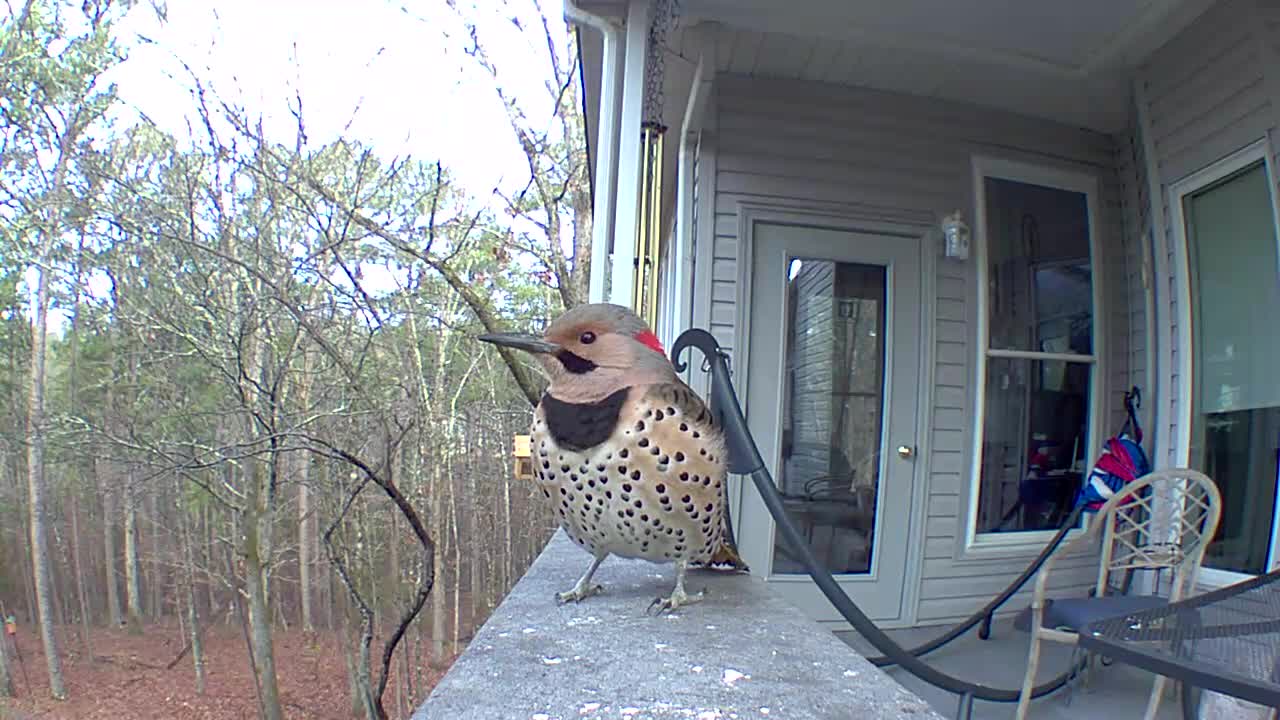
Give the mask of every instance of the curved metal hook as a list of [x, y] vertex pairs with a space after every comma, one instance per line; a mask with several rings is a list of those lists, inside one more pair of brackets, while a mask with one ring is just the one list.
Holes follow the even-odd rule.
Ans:
[[679, 357], [682, 351], [690, 347], [697, 347], [708, 360], [720, 355], [720, 347], [714, 337], [708, 332], [701, 329], [693, 328], [682, 332], [673, 343], [670, 353], [671, 361], [677, 372], [684, 372], [688, 367], [687, 363], [680, 361]]
[[731, 473], [748, 474], [764, 464], [751, 437], [731, 383], [728, 358], [712, 334], [704, 330], [695, 328], [684, 331], [674, 342], [671, 351], [672, 362], [677, 372], [681, 372], [689, 366], [679, 360], [680, 353], [691, 346], [701, 350], [708, 364], [711, 377], [708, 407], [725, 434], [729, 469]]

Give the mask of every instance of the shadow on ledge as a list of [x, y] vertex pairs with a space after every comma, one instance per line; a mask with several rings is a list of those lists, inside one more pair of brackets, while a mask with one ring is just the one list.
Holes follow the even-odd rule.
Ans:
[[686, 582], [690, 592], [707, 588], [707, 599], [663, 616], [645, 616], [645, 609], [656, 596], [669, 594], [674, 580], [674, 566], [610, 557], [595, 575], [606, 591], [579, 604], [557, 605], [553, 593], [571, 588], [590, 559], [559, 530], [416, 713], [412, 720], [507, 719], [531, 720], [689, 718], [696, 720], [729, 720], [735, 718], [831, 719], [943, 718], [930, 707], [753, 576], [691, 570]]

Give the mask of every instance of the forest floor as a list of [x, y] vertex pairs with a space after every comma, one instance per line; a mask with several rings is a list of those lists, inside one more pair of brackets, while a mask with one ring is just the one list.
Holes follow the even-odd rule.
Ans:
[[[38, 637], [20, 631], [18, 638], [25, 674], [9, 652], [18, 698], [0, 698], [0, 720], [165, 720], [174, 719], [213, 720], [252, 719], [258, 716], [254, 683], [244, 638], [239, 626], [220, 624], [206, 630], [204, 643], [206, 652], [206, 694], [195, 693], [195, 674], [189, 652], [170, 669], [165, 669], [186, 646], [177, 624], [149, 626], [141, 637], [120, 630], [95, 628], [92, 637], [95, 662], [89, 662], [82, 651], [78, 632], [59, 633], [64, 657], [63, 668], [69, 699], [61, 702], [50, 699], [44, 658]], [[279, 688], [286, 719], [347, 720], [352, 718], [348, 679], [340, 642], [335, 633], [277, 629], [273, 635]], [[415, 701], [405, 703], [410, 708], [423, 699], [446, 669], [423, 666], [413, 684]], [[392, 718], [404, 716], [395, 711], [398, 695], [394, 680], [384, 694], [384, 705]], [[375, 645], [372, 652], [376, 672], [381, 650]]]

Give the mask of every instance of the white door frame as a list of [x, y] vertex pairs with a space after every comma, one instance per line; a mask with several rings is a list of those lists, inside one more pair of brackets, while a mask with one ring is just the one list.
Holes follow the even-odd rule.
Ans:
[[[1177, 364], [1179, 405], [1174, 411], [1177, 424], [1176, 436], [1172, 440], [1175, 465], [1189, 467], [1192, 417], [1192, 332], [1191, 293], [1189, 275], [1189, 250], [1187, 242], [1183, 205], [1184, 197], [1259, 161], [1263, 161], [1272, 200], [1273, 223], [1278, 243], [1280, 238], [1280, 195], [1277, 191], [1271, 144], [1265, 136], [1170, 184], [1166, 190], [1173, 236], [1174, 276], [1174, 291], [1178, 306], [1175, 318], [1180, 329], [1177, 340], [1178, 360]], [[1198, 582], [1210, 586], [1225, 586], [1254, 576], [1249, 574], [1203, 566], [1200, 571]], [[1273, 521], [1267, 570], [1273, 570], [1280, 565], [1280, 507], [1279, 503], [1273, 512]], [[1172, 344], [1167, 341], [1160, 352], [1172, 355]], [[1275, 491], [1280, 495], [1280, 481]], [[1162, 310], [1169, 313], [1167, 303]], [[1280, 266], [1276, 274], [1280, 280]]]
[[[915, 236], [920, 242], [920, 356], [917, 371], [921, 388], [916, 405], [916, 448], [910, 504], [912, 510], [907, 535], [912, 540], [908, 547], [903, 579], [901, 614], [898, 620], [879, 623], [882, 627], [909, 627], [915, 624], [924, 551], [931, 455], [936, 294], [936, 266], [939, 244], [937, 217], [928, 212], [884, 208], [854, 204], [739, 202], [737, 236], [733, 380], [745, 414], [750, 412], [747, 406], [751, 328], [750, 307], [755, 228], [757, 224], [790, 224], [851, 232]], [[734, 518], [741, 518], [744, 505], [743, 482], [730, 486]], [[774, 543], [775, 525], [770, 523], [770, 546]]]

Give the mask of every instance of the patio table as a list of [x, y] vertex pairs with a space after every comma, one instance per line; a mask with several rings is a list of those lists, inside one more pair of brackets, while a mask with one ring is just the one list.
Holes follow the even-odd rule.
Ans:
[[1161, 607], [1094, 621], [1079, 636], [1080, 647], [1182, 682], [1187, 686], [1218, 692], [1270, 707], [1280, 707], [1280, 569], [1222, 588]]

